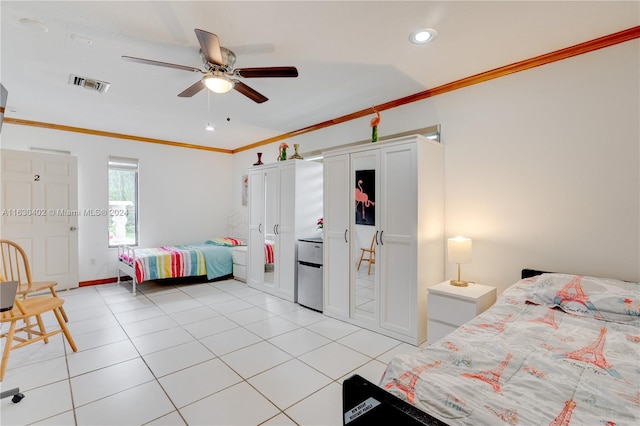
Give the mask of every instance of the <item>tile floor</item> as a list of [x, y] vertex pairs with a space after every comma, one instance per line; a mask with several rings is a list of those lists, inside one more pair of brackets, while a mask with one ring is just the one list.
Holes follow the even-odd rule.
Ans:
[[[46, 344], [36, 343], [12, 352], [1, 390], [19, 386], [26, 397], [16, 405], [6, 398], [0, 404], [0, 425], [342, 425], [341, 393], [343, 380], [356, 372], [377, 384], [389, 359], [395, 354], [416, 352], [419, 348], [325, 316], [319, 313], [251, 288], [238, 281], [228, 280], [198, 284], [170, 284], [146, 283], [139, 286], [138, 296], [133, 297], [129, 283], [92, 286], [61, 292], [69, 319], [69, 327], [79, 349], [75, 354], [60, 334]], [[56, 322], [52, 314], [45, 323]]]

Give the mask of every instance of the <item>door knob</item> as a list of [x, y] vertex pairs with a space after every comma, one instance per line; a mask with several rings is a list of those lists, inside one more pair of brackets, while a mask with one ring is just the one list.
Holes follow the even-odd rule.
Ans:
[[77, 229], [77, 227], [73, 226], [71, 227], [70, 228], [71, 231], [76, 231]]

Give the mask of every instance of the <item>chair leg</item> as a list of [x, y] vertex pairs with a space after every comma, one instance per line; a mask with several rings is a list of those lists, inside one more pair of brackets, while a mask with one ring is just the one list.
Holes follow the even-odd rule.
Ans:
[[67, 327], [62, 314], [58, 311], [62, 308], [54, 309], [54, 313], [63, 332], [73, 351], [73, 352], [77, 352], [77, 347]]
[[[41, 315], [36, 315], [37, 322], [40, 330], [40, 333], [45, 334], [46, 334], [46, 330], [43, 322], [42, 319]], [[48, 338], [45, 338], [43, 339], [46, 345], [49, 341]]]
[[[66, 323], [67, 321], [68, 323], [68, 318], [65, 311], [63, 307], [61, 305], [60, 310], [60, 311]], [[52, 294], [54, 297], [58, 297], [58, 296], [54, 288], [52, 286], [50, 289]]]
[[31, 330], [32, 324], [31, 326], [30, 318], [26, 318], [22, 321], [25, 323], [26, 331], [27, 335], [29, 340], [33, 338]]
[[365, 253], [364, 250], [361, 252], [361, 256], [360, 259], [358, 263], [357, 270], [359, 271], [361, 264], [363, 260], [364, 254]]
[[6, 370], [9, 357], [9, 353], [11, 349], [13, 342], [13, 337], [15, 332], [16, 320], [12, 321], [8, 332], [6, 336], [6, 342], [2, 357], [0, 369], [0, 381], [2, 381]]
[[[33, 337], [31, 330], [31, 324], [30, 317], [28, 317], [23, 320], [26, 326], [26, 332], [29, 340], [31, 340]], [[27, 295], [25, 293], [23, 296], [23, 300], [25, 300], [27, 299]]]

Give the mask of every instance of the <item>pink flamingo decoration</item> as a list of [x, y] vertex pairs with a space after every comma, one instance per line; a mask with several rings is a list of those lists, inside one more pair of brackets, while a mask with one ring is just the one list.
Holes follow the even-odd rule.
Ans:
[[358, 179], [358, 187], [360, 188], [355, 188], [355, 198], [356, 202], [355, 207], [358, 208], [358, 204], [362, 203], [362, 211], [361, 216], [364, 221], [365, 219], [365, 209], [375, 204], [373, 201], [369, 200], [368, 194], [367, 194], [362, 191], [362, 185], [363, 181]]

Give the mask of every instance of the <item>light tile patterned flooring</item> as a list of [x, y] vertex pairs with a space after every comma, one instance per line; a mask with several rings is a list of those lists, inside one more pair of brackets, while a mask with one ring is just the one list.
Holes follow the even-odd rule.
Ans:
[[[342, 425], [341, 393], [343, 380], [355, 373], [377, 383], [391, 357], [398, 353], [413, 353], [419, 348], [332, 318], [254, 289], [239, 281], [227, 280], [197, 284], [164, 284], [151, 282], [140, 285], [137, 297], [133, 297], [129, 283], [92, 286], [61, 292], [69, 319], [69, 328], [80, 351], [73, 353], [60, 334], [45, 344], [37, 343], [12, 351], [1, 390], [17, 387], [27, 396], [16, 404], [6, 397], [0, 404], [0, 425], [13, 425]], [[55, 323], [53, 315], [48, 313], [46, 324]]]

